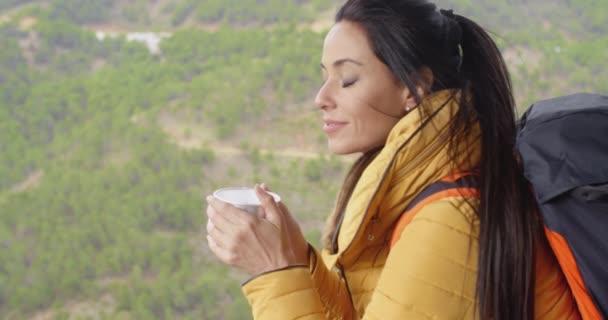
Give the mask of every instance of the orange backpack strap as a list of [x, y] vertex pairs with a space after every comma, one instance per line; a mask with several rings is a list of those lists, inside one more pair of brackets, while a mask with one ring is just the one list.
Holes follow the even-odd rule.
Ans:
[[442, 199], [452, 197], [472, 197], [479, 196], [479, 192], [476, 186], [475, 180], [472, 174], [462, 173], [464, 174], [457, 174], [446, 177], [430, 185], [417, 195], [411, 203], [407, 206], [402, 215], [398, 219], [392, 232], [389, 244], [389, 248], [393, 247], [395, 243], [399, 240], [403, 231], [421, 209], [429, 203]]
[[[558, 261], [574, 297], [582, 317], [582, 319], [596, 320], [603, 319], [591, 296], [581, 274], [574, 255], [566, 239], [559, 233], [545, 226], [544, 229], [547, 239]], [[597, 257], [601, 259], [602, 257]]]

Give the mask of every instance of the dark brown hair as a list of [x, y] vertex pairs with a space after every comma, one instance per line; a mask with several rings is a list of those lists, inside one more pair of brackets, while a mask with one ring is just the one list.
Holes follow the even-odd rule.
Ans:
[[[516, 116], [511, 83], [506, 66], [498, 48], [486, 31], [473, 21], [450, 11], [438, 10], [435, 5], [425, 0], [352, 0], [346, 2], [336, 14], [336, 23], [345, 20], [358, 23], [366, 30], [370, 44], [376, 55], [411, 92], [416, 92], [417, 71], [426, 66], [432, 71], [434, 79], [432, 90], [459, 89], [463, 92], [459, 109], [451, 125], [450, 156], [453, 163], [462, 146], [463, 137], [478, 123], [481, 129], [481, 160], [476, 166], [479, 173], [477, 177], [480, 191], [480, 204], [476, 209], [480, 223], [477, 284], [476, 289], [478, 316], [482, 319], [509, 319], [532, 320], [534, 315], [535, 241], [538, 231], [533, 200], [514, 153], [516, 130]], [[377, 149], [364, 155], [356, 162], [348, 174], [338, 199], [335, 212], [329, 217], [323, 243], [328, 246], [356, 183], [364, 170], [377, 154]]]

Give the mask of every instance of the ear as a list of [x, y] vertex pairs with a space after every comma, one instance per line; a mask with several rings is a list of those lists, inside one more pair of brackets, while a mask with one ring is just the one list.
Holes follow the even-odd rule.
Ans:
[[402, 99], [405, 110], [408, 112], [415, 108], [418, 104], [418, 100], [416, 99], [416, 95], [421, 99], [424, 99], [425, 96], [431, 92], [431, 90], [434, 78], [431, 69], [425, 66], [420, 68], [416, 74], [416, 94], [410, 91], [406, 86], [404, 86]]
[[[409, 112], [417, 106], [418, 104], [416, 96], [413, 92], [410, 91], [408, 87], [404, 85], [402, 95], [402, 103], [403, 107], [406, 112]], [[416, 89], [419, 95], [421, 92], [421, 88], [420, 90], [417, 86]]]

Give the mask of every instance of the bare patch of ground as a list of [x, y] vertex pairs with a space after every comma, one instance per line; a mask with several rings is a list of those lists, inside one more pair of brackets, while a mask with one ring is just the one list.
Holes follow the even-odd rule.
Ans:
[[38, 6], [45, 8], [48, 8], [49, 4], [47, 1], [36, 1], [38, 2], [33, 2], [19, 5], [13, 8], [12, 8], [0, 13], [0, 24], [8, 22], [10, 22], [14, 16], [23, 10], [31, 7]]
[[44, 175], [44, 172], [41, 170], [36, 170], [28, 175], [23, 181], [13, 186], [11, 190], [14, 192], [22, 192], [36, 187], [39, 186], [40, 182]]
[[508, 66], [519, 66], [523, 65], [530, 69], [534, 69], [538, 67], [540, 63], [543, 58], [542, 52], [530, 48], [518, 46], [514, 46], [506, 49], [502, 52], [504, 59]]
[[83, 28], [93, 31], [97, 32], [112, 33], [125, 33], [131, 31], [115, 23], [104, 23], [100, 24], [92, 24], [84, 25]]
[[40, 41], [36, 32], [29, 32], [26, 38], [19, 39], [19, 45], [21, 49], [23, 57], [24, 57], [28, 65], [29, 66], [34, 68], [38, 67], [35, 60], [35, 52], [39, 49]]
[[[90, 319], [99, 320], [104, 319], [104, 316], [112, 314], [116, 307], [116, 301], [112, 295], [108, 294], [104, 294], [99, 299], [91, 301], [74, 301], [66, 303], [62, 309], [69, 314], [69, 319]], [[52, 320], [55, 316], [55, 311], [46, 309], [38, 312], [31, 317], [30, 320]]]
[[46, 310], [35, 313], [30, 319], [31, 320], [50, 320], [54, 319], [55, 313], [54, 311], [50, 310]]
[[121, 165], [131, 160], [131, 152], [127, 147], [121, 146], [120, 147], [116, 147], [109, 150], [105, 152], [102, 162], [105, 166], [112, 165]]
[[[167, 111], [162, 111], [159, 116], [158, 123], [162, 130], [179, 146], [186, 149], [210, 148], [216, 155], [223, 156], [238, 156], [245, 155], [246, 151], [242, 147], [229, 143], [218, 143], [212, 131], [201, 124], [191, 120], [187, 114], [174, 113]], [[296, 143], [291, 139], [290, 147], [278, 149], [258, 148], [259, 153], [270, 153], [275, 156], [291, 158], [314, 159], [327, 154], [301, 147], [301, 143]], [[302, 142], [305, 137], [295, 136], [296, 141]], [[272, 132], [268, 131], [271, 136]]]
[[307, 28], [318, 33], [323, 32], [329, 30], [334, 23], [335, 9], [330, 9], [320, 14], [318, 18], [310, 23], [299, 26], [302, 28]]
[[23, 31], [27, 31], [31, 29], [38, 21], [35, 17], [27, 16], [25, 17], [23, 17], [19, 22], [19, 29]]

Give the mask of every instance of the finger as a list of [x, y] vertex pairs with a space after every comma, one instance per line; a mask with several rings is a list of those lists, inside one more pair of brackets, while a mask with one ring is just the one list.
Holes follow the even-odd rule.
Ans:
[[215, 227], [220, 229], [221, 230], [225, 231], [231, 229], [235, 224], [225, 217], [229, 214], [222, 214], [217, 212], [213, 207], [209, 206], [207, 209], [207, 213], [208, 221]]
[[215, 228], [223, 232], [225, 232], [233, 228], [236, 225], [229, 220], [225, 218], [222, 214], [220, 214], [212, 208], [207, 208], [207, 232], [211, 228]]
[[[225, 248], [231, 248], [235, 246], [229, 244], [236, 242], [235, 241], [236, 238], [238, 243], [238, 237], [242, 237], [243, 232], [246, 232], [242, 225], [240, 226], [229, 224], [219, 227], [209, 218], [207, 226], [207, 234], [211, 236], [220, 247]], [[256, 221], [251, 221], [252, 225]], [[249, 227], [249, 230], [253, 228], [254, 227]]]
[[214, 224], [213, 223], [210, 219], [208, 219], [206, 229], [207, 233], [208, 233], [214, 228], [215, 228]]
[[223, 230], [217, 227], [212, 221], [208, 221], [207, 228], [206, 227], [207, 234], [212, 236], [216, 241], [217, 242], [223, 242], [219, 239], [223, 239], [230, 236], [226, 230]]
[[208, 196], [207, 200], [210, 206], [214, 208], [217, 215], [222, 217], [234, 225], [241, 225], [245, 223], [250, 223], [254, 216], [244, 210], [233, 205], [222, 201], [215, 198], [216, 197]]
[[257, 184], [254, 188], [257, 196], [260, 202], [262, 207], [264, 208], [266, 219], [278, 227], [281, 225], [282, 219], [282, 213], [278, 207], [272, 196], [266, 192]]
[[228, 223], [233, 225], [238, 224], [239, 209], [229, 204], [224, 202], [217, 199], [212, 196], [208, 196], [207, 199], [208, 204], [207, 213], [208, 217], [213, 216], [213, 220], [221, 219]]
[[257, 218], [250, 214], [249, 220], [245, 222], [241, 225], [235, 225], [229, 224], [219, 227], [210, 219], [209, 220], [207, 226], [207, 234], [211, 236], [220, 247], [229, 249], [234, 248], [236, 243], [238, 243], [244, 239], [248, 233], [252, 232], [258, 222]]
[[226, 211], [229, 211], [234, 210], [234, 207], [230, 205], [230, 204], [220, 200], [212, 196], [207, 196], [206, 199], [208, 206], [212, 207], [216, 212], [222, 213]]
[[225, 247], [223, 239], [225, 239], [230, 236], [221, 230], [210, 224], [207, 229], [207, 237], [211, 237], [214, 241], [218, 245], [223, 248], [227, 248]]
[[[259, 207], [258, 208], [258, 217], [264, 219], [266, 218], [266, 214], [263, 207], [261, 206]], [[260, 188], [261, 188], [266, 192], [271, 192], [271, 190], [270, 190], [265, 182], [264, 182], [260, 184]]]
[[234, 264], [236, 262], [235, 259], [236, 257], [232, 253], [218, 245], [218, 244], [214, 238], [208, 235], [207, 238], [208, 245], [210, 249], [214, 254], [218, 258], [223, 262], [230, 265]]

